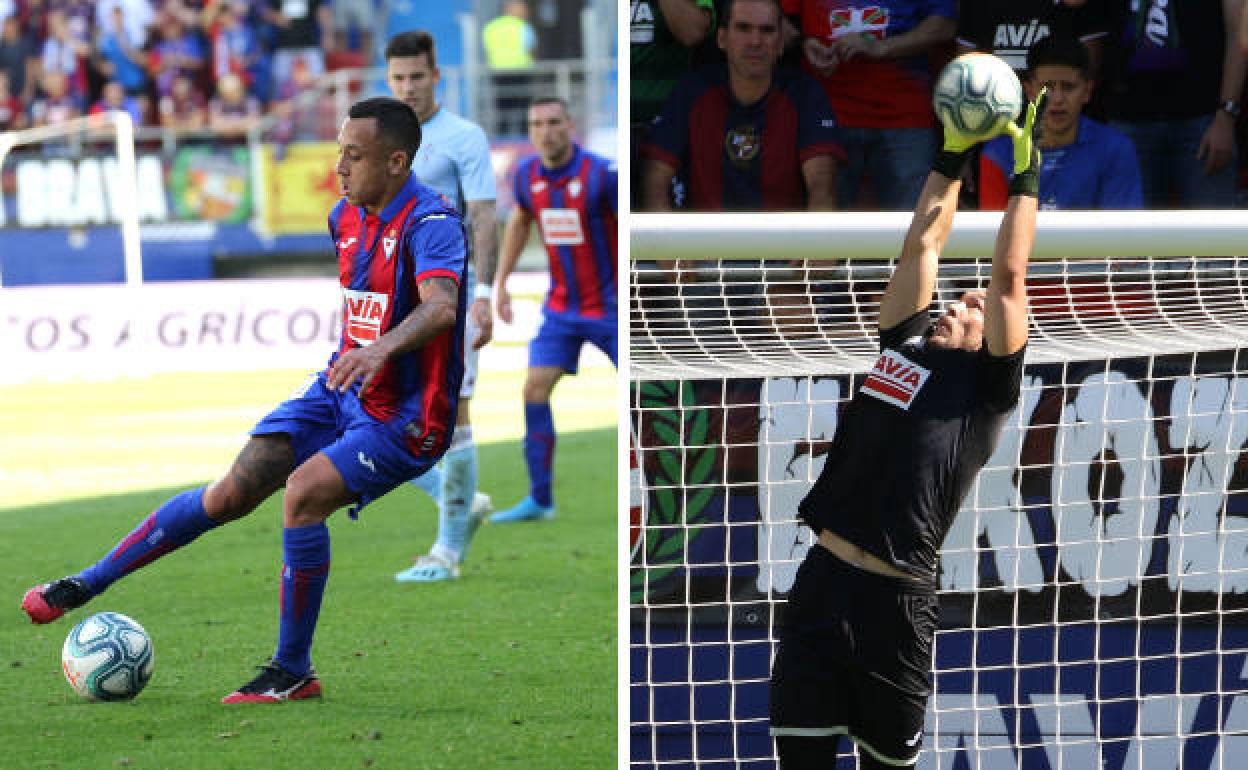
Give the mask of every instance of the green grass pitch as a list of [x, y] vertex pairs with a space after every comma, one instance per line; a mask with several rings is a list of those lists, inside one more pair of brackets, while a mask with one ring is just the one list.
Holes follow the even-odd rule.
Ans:
[[[296, 388], [302, 376], [289, 372], [163, 376], [91, 385], [65, 383], [0, 388], [0, 594], [10, 601], [0, 628], [0, 768], [402, 768], [464, 770], [495, 768], [608, 768], [616, 765], [616, 389], [614, 371], [591, 367], [556, 390], [558, 518], [549, 522], [481, 528], [460, 580], [446, 585], [397, 585], [391, 576], [431, 542], [437, 525], [433, 504], [410, 485], [369, 506], [355, 523], [340, 512], [331, 517], [333, 564], [313, 654], [326, 693], [323, 702], [222, 706], [218, 699], [251, 677], [275, 646], [281, 510], [276, 496], [249, 517], [208, 534], [195, 543], [124, 579], [92, 603], [50, 626], [32, 626], [17, 606], [23, 591], [33, 583], [76, 571], [96, 559], [168, 495], [224, 471], [254, 420]], [[147, 689], [132, 703], [90, 703], [77, 698], [59, 672], [59, 654], [66, 633], [88, 610], [126, 612], [145, 626], [155, 643], [155, 674]], [[502, 507], [525, 494], [519, 373], [486, 373], [473, 403], [483, 488]]]

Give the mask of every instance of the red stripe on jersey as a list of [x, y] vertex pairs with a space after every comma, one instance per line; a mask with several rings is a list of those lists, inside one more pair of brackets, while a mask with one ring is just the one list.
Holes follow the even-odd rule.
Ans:
[[415, 276], [414, 282], [417, 286], [422, 282], [430, 278], [437, 277], [444, 277], [455, 281], [457, 288], [460, 281], [460, 276], [453, 271], [448, 269], [432, 269]]
[[[396, 266], [400, 258], [398, 239], [408, 211], [416, 201], [414, 196], [412, 201], [377, 233], [375, 229], [383, 224], [375, 217], [369, 216], [366, 221], [374, 226], [366, 229], [367, 244], [372, 246], [368, 280], [369, 287], [395, 287]], [[397, 414], [399, 407], [398, 400], [397, 371], [392, 361], [387, 361], [374, 379], [367, 394], [361, 392], [361, 401], [367, 411], [379, 419], [389, 419]], [[395, 325], [394, 312], [397, 304], [393, 293], [381, 320], [380, 330], [383, 334]], [[393, 239], [388, 257], [385, 245], [387, 238]]]
[[[355, 253], [360, 246], [358, 235], [360, 228], [359, 208], [348, 205], [342, 208], [338, 222], [335, 246], [337, 257], [340, 286], [347, 287], [351, 285], [354, 273]], [[345, 335], [339, 344], [338, 355], [344, 354], [349, 347], [348, 339]], [[347, 318], [345, 307], [342, 315], [345, 323]]]
[[[407, 445], [415, 454], [422, 455], [428, 454], [443, 443], [453, 428], [455, 416], [450, 413], [449, 390], [441, 387], [424, 389], [422, 403], [422, 424], [419, 433], [408, 432]], [[447, 367], [451, 354], [450, 346], [454, 340], [454, 334], [444, 333], [422, 347], [421, 366], [428, 369], [427, 381], [443, 383], [447, 376]], [[433, 446], [425, 445], [433, 437]]]
[[[543, 230], [542, 237], [546, 247], [551, 277], [551, 288], [547, 303], [550, 309], [555, 312], [566, 312], [569, 308], [567, 288], [568, 284], [558, 250], [558, 246], [547, 243], [547, 235]], [[539, 229], [541, 229], [540, 212], [544, 209], [554, 207], [551, 198], [551, 184], [540, 174], [541, 166], [539, 162], [532, 162], [530, 166], [528, 182], [532, 205], [532, 211], [539, 214]]]
[[575, 206], [571, 202], [567, 183], [562, 184], [566, 207], [577, 209], [581, 231], [583, 235], [582, 242], [572, 247], [572, 254], [581, 315], [596, 318], [604, 316], [604, 307], [599, 292], [600, 280], [592, 236], [589, 207], [583, 204], [590, 194], [590, 177], [588, 172], [591, 168], [590, 157], [584, 156], [573, 178], [579, 180], [580, 186], [579, 200]]
[[[689, 152], [691, 160], [688, 176], [689, 190], [689, 208], [702, 211], [723, 211], [723, 172], [724, 152], [712, 152]], [[722, 144], [731, 99], [724, 95], [725, 85], [706, 89], [690, 108], [689, 136]]]
[[[618, 286], [618, 241], [617, 236], [618, 226], [617, 215], [609, 211], [603, 211], [603, 225], [606, 232], [610, 257], [610, 269], [612, 278], [611, 285]], [[606, 306], [602, 304], [600, 314], [596, 317], [606, 317]], [[595, 292], [596, 296], [604, 303], [608, 300]]]
[[[765, 210], [788, 210], [804, 208], [803, 204], [802, 175], [789, 172], [798, 163], [793, 145], [786, 142], [763, 142], [762, 157], [760, 163], [761, 189], [763, 193], [762, 205]], [[787, 94], [773, 91], [767, 95], [765, 122], [767, 135], [798, 137], [799, 133], [797, 110], [794, 104]]]
[[[414, 196], [388, 221], [383, 223], [377, 216], [367, 214], [361, 222], [359, 208], [352, 206], [344, 207], [338, 225], [339, 239], [336, 244], [339, 262], [340, 282], [344, 289], [357, 284], [356, 271], [368, 253], [368, 271], [365, 281], [366, 289], [386, 294], [390, 299], [381, 318], [372, 326], [373, 319], [367, 319], [368, 327], [352, 322], [348, 306], [344, 301], [343, 318], [344, 333], [338, 355], [360, 346], [350, 338], [351, 333], [363, 339], [386, 333], [403, 319], [397, 317], [399, 288], [396, 284], [402, 262], [405, 258], [404, 231], [409, 213], [419, 204], [418, 196]], [[393, 361], [388, 361], [377, 374], [366, 393], [360, 392], [361, 405], [368, 414], [380, 420], [387, 420], [395, 416], [400, 408], [400, 372]], [[411, 290], [414, 306], [420, 303], [413, 284]]]

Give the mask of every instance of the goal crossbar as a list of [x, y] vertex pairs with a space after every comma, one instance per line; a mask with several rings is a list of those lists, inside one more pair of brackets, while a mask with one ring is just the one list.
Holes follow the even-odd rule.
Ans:
[[[655, 215], [636, 217], [632, 228], [630, 374], [635, 380], [787, 374], [842, 374], [865, 370], [878, 352], [875, 331], [879, 299], [891, 274], [910, 215], [890, 212], [873, 214]], [[1235, 255], [1248, 243], [1248, 212], [1043, 212], [1028, 276], [1031, 325], [1028, 361], [1035, 363], [1067, 361], [1095, 346], [1095, 354], [1113, 357], [1236, 348], [1248, 341], [1248, 260]], [[990, 278], [992, 241], [1001, 217], [997, 212], [960, 213], [942, 259], [937, 301], [950, 301], [969, 288], [985, 288]], [[1218, 256], [1193, 256], [1195, 243], [1201, 252]]]
[[[636, 214], [630, 218], [630, 255], [633, 260], [674, 259], [722, 259], [727, 260], [816, 258], [833, 250], [841, 257], [890, 259], [897, 256], [912, 216], [910, 212], [801, 212], [735, 213]], [[1037, 236], [1032, 258], [1038, 260], [1084, 257], [1152, 256], [1190, 256], [1193, 242], [1199, 242], [1210, 253], [1231, 254], [1248, 243], [1248, 210], [1168, 210], [1164, 211], [1041, 211], [1037, 217]], [[943, 256], [951, 258], [990, 256], [1002, 212], [958, 212]]]

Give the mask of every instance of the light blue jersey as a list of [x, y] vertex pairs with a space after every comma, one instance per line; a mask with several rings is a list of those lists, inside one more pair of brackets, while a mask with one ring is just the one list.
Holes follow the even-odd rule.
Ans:
[[[468, 202], [497, 199], [496, 186], [486, 134], [478, 125], [440, 106], [433, 116], [422, 124], [422, 140], [413, 165], [413, 173], [418, 180], [445, 196], [463, 217], [466, 224], [473, 225], [465, 207]], [[459, 398], [471, 399], [477, 377], [479, 352], [471, 347], [477, 336], [477, 329], [470, 316], [464, 340], [464, 374]], [[471, 292], [477, 281], [475, 245], [470, 239], [469, 248], [470, 258], [464, 279]]]
[[486, 134], [479, 126], [443, 108], [439, 108], [432, 118], [422, 124], [422, 140], [413, 165], [413, 172], [420, 181], [446, 196], [462, 215], [466, 215], [466, 202], [497, 199], [496, 186]]

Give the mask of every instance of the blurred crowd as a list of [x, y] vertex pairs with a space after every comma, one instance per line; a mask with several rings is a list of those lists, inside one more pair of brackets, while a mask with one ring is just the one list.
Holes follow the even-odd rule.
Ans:
[[[1043, 209], [1230, 208], [1242, 201], [1240, 144], [1245, 130], [1240, 113], [1248, 58], [1238, 40], [1244, 0], [872, 0], [630, 0], [633, 210], [911, 210], [942, 139], [930, 102], [935, 77], [952, 57], [968, 51], [994, 52], [1015, 67], [1029, 96], [1047, 85], [1049, 96], [1040, 196]], [[962, 204], [967, 208], [1001, 208], [1009, 171], [1008, 151], [988, 143], [964, 181]]]
[[293, 100], [327, 70], [366, 66], [375, 0], [9, 0], [0, 0], [0, 131], [38, 126], [110, 109], [127, 110], [138, 125], [211, 132], [220, 137], [241, 139], [263, 114], [277, 114], [278, 132], [293, 133]]

